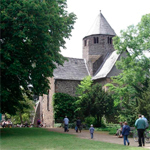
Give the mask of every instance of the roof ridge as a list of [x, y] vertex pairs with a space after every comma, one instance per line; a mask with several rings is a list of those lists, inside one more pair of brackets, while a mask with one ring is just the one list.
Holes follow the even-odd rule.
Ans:
[[115, 36], [117, 34], [115, 32], [106, 19], [101, 12], [100, 12], [96, 18], [93, 24], [88, 32], [86, 36], [97, 34], [111, 35]]

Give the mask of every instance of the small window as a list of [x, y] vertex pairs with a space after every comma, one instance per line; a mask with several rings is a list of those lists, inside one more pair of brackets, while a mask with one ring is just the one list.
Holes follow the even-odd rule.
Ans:
[[99, 38], [98, 37], [94, 37], [93, 39], [95, 44], [98, 43], [99, 43]]
[[110, 44], [112, 44], [112, 38], [110, 38]]
[[112, 44], [112, 38], [110, 37], [107, 38], [107, 43], [110, 44]]
[[99, 43], [99, 39], [100, 38], [96, 37], [96, 42]]

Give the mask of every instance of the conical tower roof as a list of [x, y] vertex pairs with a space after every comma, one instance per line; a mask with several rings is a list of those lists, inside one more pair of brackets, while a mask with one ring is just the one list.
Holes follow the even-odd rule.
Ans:
[[115, 36], [116, 34], [105, 18], [102, 14], [100, 10], [100, 13], [97, 17], [93, 25], [89, 31], [87, 35], [87, 36], [97, 34], [111, 35]]

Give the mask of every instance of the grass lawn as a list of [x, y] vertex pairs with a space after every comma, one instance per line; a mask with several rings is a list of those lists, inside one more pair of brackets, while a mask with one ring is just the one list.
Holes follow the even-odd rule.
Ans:
[[0, 148], [2, 150], [141, 150], [141, 148], [136, 147], [126, 146], [115, 144], [106, 143], [104, 142], [94, 141], [86, 139], [82, 139], [78, 138], [74, 135], [66, 134], [61, 133], [51, 132], [45, 129], [41, 128], [3, 128], [5, 129], [1, 129], [1, 133]]

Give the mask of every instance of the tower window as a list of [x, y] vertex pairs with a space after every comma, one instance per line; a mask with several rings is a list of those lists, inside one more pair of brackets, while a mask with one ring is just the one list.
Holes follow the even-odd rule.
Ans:
[[98, 37], [94, 37], [94, 39], [93, 37], [94, 43], [99, 43], [99, 38]]
[[112, 44], [112, 38], [110, 38], [110, 44]]
[[112, 38], [110, 37], [107, 38], [107, 43], [110, 44], [112, 44]]

